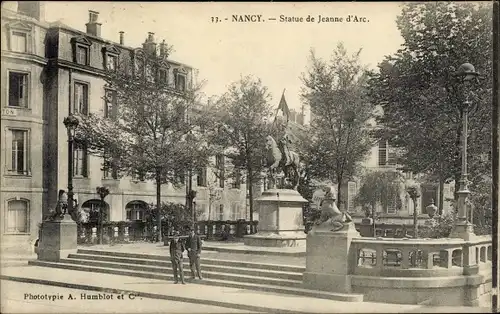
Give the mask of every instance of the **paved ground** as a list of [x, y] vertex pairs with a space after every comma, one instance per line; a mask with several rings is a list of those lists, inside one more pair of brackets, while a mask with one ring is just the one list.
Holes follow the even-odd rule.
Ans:
[[[86, 290], [72, 289], [52, 286], [6, 281], [0, 281], [2, 293], [1, 306], [0, 313], [137, 313], [141, 312], [156, 313], [228, 313], [228, 308], [213, 306], [166, 300], [151, 299], [133, 295], [125, 294], [100, 293]], [[107, 300], [100, 299], [81, 300], [82, 294], [86, 297], [89, 296], [105, 296], [112, 299]], [[243, 313], [249, 311], [243, 311], [231, 309], [231, 313]], [[50, 297], [58, 297], [52, 300], [47, 298], [40, 300], [47, 295]]]
[[[186, 285], [175, 285], [171, 282], [160, 280], [95, 273], [91, 275], [87, 272], [39, 267], [35, 266], [25, 266], [23, 267], [10, 267], [3, 270], [1, 278], [5, 283], [5, 280], [27, 282], [37, 284], [26, 286], [28, 290], [22, 291], [23, 295], [14, 295], [14, 301], [19, 302], [19, 298], [23, 298], [25, 293], [45, 293], [46, 290], [38, 288], [40, 284], [66, 289], [89, 290], [89, 294], [104, 293], [111, 293], [128, 295], [133, 294], [143, 298], [145, 304], [156, 304], [157, 300], [189, 303], [220, 308], [225, 308], [227, 313], [232, 313], [240, 311], [283, 313], [423, 313], [433, 312], [452, 313], [489, 312], [489, 309], [485, 309], [466, 307], [432, 307], [417, 305], [405, 305], [364, 302], [357, 303], [336, 301], [322, 299], [245, 290], [234, 288], [199, 285], [191, 283]], [[124, 307], [117, 301], [105, 303], [110, 311], [115, 309], [122, 312], [142, 309], [138, 303], [135, 308]], [[83, 306], [94, 301], [74, 300], [74, 306]], [[172, 313], [158, 304], [162, 312]], [[193, 312], [186, 305], [184, 313]], [[183, 305], [176, 305], [179, 310]], [[5, 291], [3, 285], [1, 291]], [[50, 292], [52, 288], [47, 288]]]

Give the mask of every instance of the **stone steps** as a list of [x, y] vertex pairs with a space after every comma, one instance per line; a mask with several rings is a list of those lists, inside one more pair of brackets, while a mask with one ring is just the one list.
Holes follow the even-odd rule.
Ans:
[[[286, 265], [268, 264], [240, 261], [208, 259], [202, 259], [201, 264], [203, 280], [191, 280], [191, 274], [187, 257], [184, 262], [184, 272], [186, 280], [198, 284], [218, 286], [276, 293], [350, 302], [360, 302], [364, 297], [360, 294], [347, 294], [305, 289], [302, 282], [302, 276], [305, 267]], [[118, 252], [99, 250], [79, 249], [76, 254], [71, 254], [66, 258], [56, 262], [35, 260], [29, 262], [30, 265], [80, 271], [137, 277], [173, 281], [173, 272], [169, 258], [165, 255], [155, 255], [138, 253]]]
[[[171, 271], [171, 260], [156, 260], [133, 258], [127, 258], [97, 255], [79, 254], [70, 254], [65, 262], [76, 264], [81, 264], [101, 266], [106, 267], [109, 262], [118, 265], [126, 269], [159, 271], [160, 272]], [[201, 259], [201, 266], [203, 274], [207, 273], [222, 273], [237, 274], [258, 277], [269, 277], [288, 280], [302, 281], [302, 272], [298, 270], [293, 272], [287, 271], [264, 269], [253, 269], [238, 263], [231, 264], [229, 260], [227, 264], [221, 264], [214, 260], [209, 260]], [[190, 275], [189, 261], [185, 260], [183, 264], [186, 275]]]
[[[305, 271], [305, 267], [301, 266], [277, 264], [248, 262], [244, 261], [246, 255], [242, 254], [242, 260], [227, 260], [203, 258], [203, 252], [201, 257], [202, 261], [202, 265], [214, 265], [238, 267], [243, 267], [255, 269], [261, 269], [277, 271], [290, 272], [302, 273]], [[167, 252], [163, 255], [144, 254], [138, 253], [118, 252], [98, 250], [82, 249], [78, 249], [77, 253], [79, 255], [107, 256], [109, 257], [118, 258], [147, 260], [160, 261], [170, 261], [170, 259]], [[76, 254], [71, 254], [72, 257]]]

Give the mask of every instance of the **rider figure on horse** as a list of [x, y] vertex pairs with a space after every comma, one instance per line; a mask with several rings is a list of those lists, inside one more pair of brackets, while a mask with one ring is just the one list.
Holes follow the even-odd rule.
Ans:
[[285, 133], [279, 142], [280, 144], [279, 146], [282, 153], [284, 157], [284, 164], [285, 166], [290, 164], [291, 162], [291, 156], [290, 151], [288, 145], [292, 143], [288, 135], [288, 134]]

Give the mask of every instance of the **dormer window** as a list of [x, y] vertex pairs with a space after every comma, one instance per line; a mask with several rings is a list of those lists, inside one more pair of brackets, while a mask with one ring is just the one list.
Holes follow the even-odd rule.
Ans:
[[86, 38], [82, 36], [78, 37], [76, 37], [72, 38], [73, 50], [73, 62], [83, 65], [90, 65], [90, 47], [92, 43]]
[[113, 46], [106, 46], [103, 48], [103, 52], [104, 68], [109, 71], [113, 71], [117, 69], [118, 65], [118, 57], [120, 53], [120, 50]]
[[167, 69], [160, 69], [159, 72], [159, 83], [163, 85], [166, 85], [168, 82], [168, 74]]
[[12, 32], [11, 41], [11, 45], [12, 51], [21, 52], [27, 52], [27, 35], [26, 33], [18, 32]]
[[9, 35], [9, 50], [16, 52], [27, 53], [31, 52], [31, 47], [30, 43], [31, 33], [32, 30], [30, 25], [18, 22], [8, 25]]
[[117, 67], [117, 57], [113, 55], [107, 55], [106, 58], [106, 64], [107, 62], [106, 68], [110, 71], [114, 71]]
[[187, 71], [183, 68], [178, 68], [180, 69], [175, 69], [175, 88], [179, 91], [184, 92], [186, 89], [186, 77]]
[[75, 49], [77, 49], [76, 54], [76, 62], [79, 64], [88, 65], [88, 61], [87, 63], [88, 57], [88, 49], [87, 47], [79, 46]]

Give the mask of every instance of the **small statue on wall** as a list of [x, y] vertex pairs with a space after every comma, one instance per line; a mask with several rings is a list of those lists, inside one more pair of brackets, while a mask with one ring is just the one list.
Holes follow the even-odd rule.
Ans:
[[319, 228], [332, 228], [331, 231], [338, 231], [344, 228], [345, 224], [352, 222], [352, 219], [348, 213], [339, 210], [336, 204], [335, 191], [333, 187], [326, 187], [325, 190], [325, 195], [324, 199], [320, 202], [320, 207], [322, 211], [321, 216], [315, 223]]

